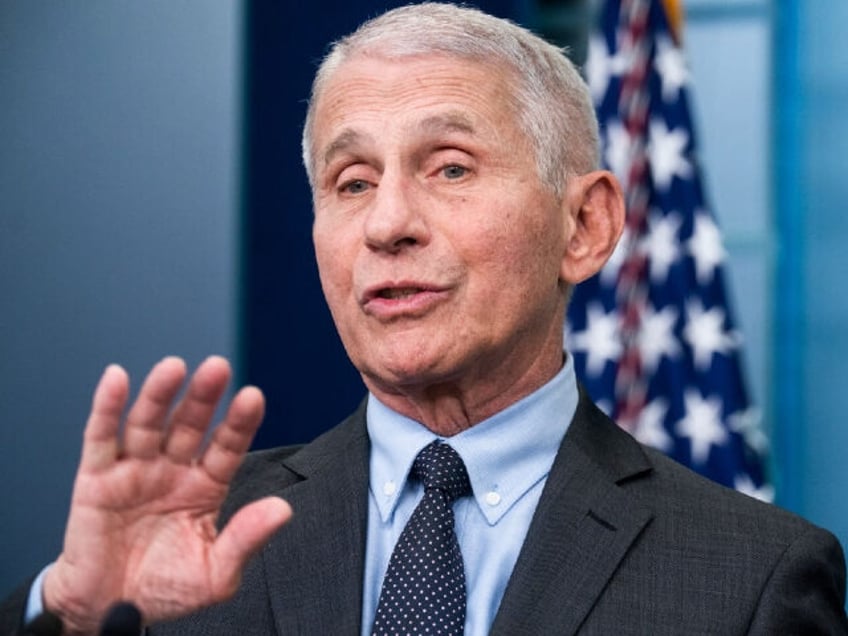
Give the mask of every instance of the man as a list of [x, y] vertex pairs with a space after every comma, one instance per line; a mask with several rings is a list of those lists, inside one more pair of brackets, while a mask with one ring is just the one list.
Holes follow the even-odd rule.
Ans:
[[[153, 634], [394, 634], [398, 612], [405, 632], [424, 633], [427, 620], [434, 633], [505, 634], [846, 633], [844, 556], [833, 536], [792, 515], [707, 482], [654, 451], [643, 448], [601, 413], [578, 388], [561, 332], [569, 288], [600, 270], [620, 235], [624, 213], [620, 189], [611, 173], [597, 170], [597, 129], [586, 87], [559, 51], [510, 23], [464, 8], [427, 3], [390, 11], [336, 44], [317, 74], [304, 132], [304, 159], [314, 195], [314, 240], [323, 289], [342, 340], [370, 394], [361, 409], [306, 447], [275, 449], [244, 456], [263, 411], [262, 393], [249, 386], [238, 393], [207, 447], [202, 442], [230, 374], [225, 360], [210, 358], [195, 371], [184, 397], [170, 410], [186, 372], [181, 360], [165, 359], [151, 371], [122, 428], [121, 415], [129, 391], [125, 372], [107, 368], [95, 393], [62, 554], [37, 581], [4, 606], [6, 626], [43, 607], [62, 618], [67, 633], [94, 633], [111, 603], [126, 598], [138, 606]], [[424, 504], [443, 507], [422, 526], [447, 528], [446, 615], [429, 589], [423, 597], [402, 587], [441, 561], [411, 535]], [[419, 460], [431, 447], [460, 460], [456, 502], [430, 484]]]

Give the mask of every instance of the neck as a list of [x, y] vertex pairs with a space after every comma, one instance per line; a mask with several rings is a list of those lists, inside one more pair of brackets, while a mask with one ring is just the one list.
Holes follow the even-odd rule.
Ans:
[[467, 429], [505, 409], [550, 381], [563, 366], [563, 354], [560, 346], [556, 351], [535, 358], [522, 368], [521, 372], [505, 377], [501, 371], [508, 363], [504, 361], [502, 366], [487, 367], [496, 372], [471, 378], [468, 374], [454, 380], [403, 386], [387, 386], [377, 379], [363, 376], [366, 386], [385, 405], [403, 415], [417, 421], [436, 434], [442, 437], [450, 437]]

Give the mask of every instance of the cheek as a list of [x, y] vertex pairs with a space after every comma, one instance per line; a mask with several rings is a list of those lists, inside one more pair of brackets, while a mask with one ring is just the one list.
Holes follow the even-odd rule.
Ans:
[[480, 233], [477, 256], [487, 269], [503, 279], [518, 283], [534, 284], [548, 278], [557, 279], [559, 270], [559, 256], [562, 250], [561, 231], [550, 217], [521, 218], [522, 211], [502, 216], [501, 223]]
[[334, 313], [346, 289], [350, 289], [350, 271], [343, 243], [338, 240], [339, 232], [333, 232], [322, 224], [317, 223], [313, 229], [313, 240], [319, 275], [323, 291], [327, 301]]

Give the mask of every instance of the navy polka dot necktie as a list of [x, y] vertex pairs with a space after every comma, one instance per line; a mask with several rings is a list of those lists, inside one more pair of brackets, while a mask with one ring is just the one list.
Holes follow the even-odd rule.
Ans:
[[463, 635], [466, 612], [466, 596], [464, 567], [454, 528], [453, 501], [471, 492], [470, 482], [462, 459], [455, 450], [446, 444], [435, 441], [420, 452], [412, 466], [411, 475], [424, 483], [425, 493], [402, 532], [391, 556], [378, 604], [372, 635], [377, 636], [391, 636], [412, 634]]

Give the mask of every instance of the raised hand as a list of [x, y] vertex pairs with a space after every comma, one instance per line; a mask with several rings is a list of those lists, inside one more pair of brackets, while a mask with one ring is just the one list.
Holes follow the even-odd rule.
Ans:
[[258, 388], [245, 387], [233, 398], [223, 422], [208, 436], [210, 423], [232, 373], [226, 360], [213, 356], [202, 363], [191, 378], [182, 399], [173, 405], [186, 377], [185, 364], [178, 358], [165, 358], [150, 371], [122, 426], [122, 418], [130, 390], [125, 370], [113, 365], [106, 369], [95, 391], [91, 414], [85, 429], [81, 461], [76, 478], [62, 553], [46, 576], [43, 595], [45, 606], [62, 618], [68, 634], [93, 634], [110, 605], [118, 599], [131, 600], [149, 623], [174, 618], [227, 598], [236, 591], [245, 562], [291, 517], [291, 509], [283, 499], [270, 497], [249, 504], [235, 514], [220, 533], [216, 529], [217, 516], [231, 480], [246, 452], [264, 413], [264, 399]]

